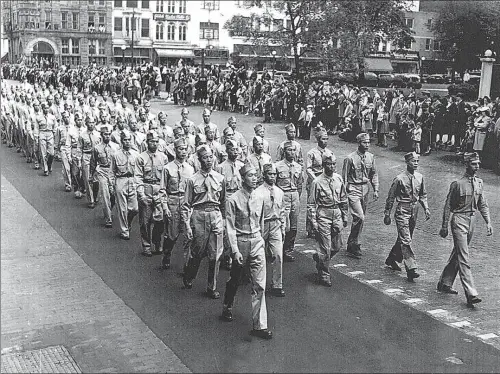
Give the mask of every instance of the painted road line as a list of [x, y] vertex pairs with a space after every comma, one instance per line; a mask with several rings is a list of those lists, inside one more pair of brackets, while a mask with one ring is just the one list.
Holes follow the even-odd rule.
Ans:
[[366, 280], [365, 282], [369, 284], [373, 284], [380, 283], [383, 281], [376, 279], [372, 279], [374, 280]]
[[348, 272], [348, 274], [352, 276], [355, 276], [360, 275], [365, 273], [362, 271], [351, 271], [353, 272]]
[[334, 268], [341, 267], [345, 267], [348, 265], [341, 263], [337, 264], [334, 264], [333, 266]]
[[306, 250], [302, 251], [302, 253], [316, 253], [316, 251], [314, 250]]
[[469, 326], [472, 324], [468, 321], [462, 320], [464, 321], [461, 321], [450, 323], [450, 325], [456, 327], [460, 327], [458, 328], [463, 327]]
[[492, 333], [488, 333], [486, 334], [478, 335], [478, 338], [485, 340], [496, 338], [499, 337], [496, 334]]
[[419, 298], [411, 298], [403, 300], [405, 302], [410, 304], [414, 304], [423, 302], [425, 300], [423, 300]]
[[384, 290], [384, 292], [389, 293], [400, 293], [404, 292], [404, 290], [399, 288], [395, 288], [393, 289], [388, 289]]
[[426, 312], [432, 315], [438, 315], [448, 313], [446, 310], [442, 309], [433, 309], [435, 310], [430, 310]]

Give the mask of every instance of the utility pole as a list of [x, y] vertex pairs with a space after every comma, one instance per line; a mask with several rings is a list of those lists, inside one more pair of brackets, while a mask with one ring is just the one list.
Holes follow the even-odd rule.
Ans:
[[131, 51], [131, 60], [132, 58], [131, 64], [132, 70], [134, 67], [134, 39], [135, 21], [135, 8], [133, 8], [132, 17], [132, 22], [131, 26], [132, 30], [132, 34]]

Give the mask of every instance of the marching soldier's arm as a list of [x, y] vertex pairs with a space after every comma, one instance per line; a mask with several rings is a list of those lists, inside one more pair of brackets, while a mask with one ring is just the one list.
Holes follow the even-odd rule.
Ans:
[[400, 183], [398, 178], [394, 178], [393, 182], [389, 191], [388, 196], [386, 201], [384, 215], [388, 217], [391, 213], [394, 203], [394, 199], [395, 201], [397, 191]]
[[144, 168], [144, 161], [142, 157], [137, 157], [136, 161], [135, 170], [135, 177], [137, 185], [137, 196], [139, 200], [143, 199], [144, 197], [144, 182], [143, 178], [144, 174], [143, 172]]
[[280, 213], [281, 228], [281, 232], [283, 236], [285, 235], [286, 227], [286, 212], [285, 207], [283, 201], [284, 196], [282, 196], [281, 206]]
[[93, 149], [92, 147], [90, 162], [90, 175], [92, 176], [96, 170], [98, 157], [98, 152], [95, 146]]
[[110, 173], [109, 174], [110, 182], [111, 186], [115, 187], [116, 177], [115, 173], [116, 167], [116, 165], [115, 154], [112, 154], [111, 157]]
[[302, 147], [301, 147], [298, 152], [297, 155], [297, 162], [303, 169], [304, 165], [304, 160], [303, 156]]
[[349, 173], [351, 169], [352, 163], [352, 159], [349, 157], [348, 157], [344, 159], [344, 160], [342, 172], [342, 177], [344, 184], [347, 184], [349, 182], [347, 181]]
[[283, 152], [284, 152], [283, 148], [280, 143], [277, 148], [276, 157], [276, 161], [281, 161], [283, 158]]
[[164, 167], [162, 172], [162, 176], [160, 182], [160, 189], [159, 193], [162, 198], [162, 205], [165, 212], [168, 208], [168, 201], [167, 188], [169, 179], [168, 168]]
[[450, 184], [450, 188], [446, 200], [444, 207], [443, 213], [442, 226], [443, 229], [447, 229], [451, 212], [451, 202], [456, 192], [458, 185], [456, 181]]
[[221, 182], [222, 188], [220, 198], [220, 203], [219, 207], [223, 219], [226, 219], [226, 184], [224, 180]]
[[[82, 138], [81, 134], [78, 139], [78, 148], [81, 150], [85, 149], [84, 148], [83, 136]], [[84, 155], [83, 151], [81, 155], [82, 163], [83, 161], [83, 153]]]
[[65, 139], [66, 145], [66, 147], [71, 148], [72, 142], [71, 143], [71, 138], [70, 131], [68, 131], [66, 135], [66, 141]]
[[427, 193], [424, 179], [422, 179], [422, 185], [419, 194], [419, 201], [422, 206], [425, 210], [428, 210], [429, 208], [428, 204]]
[[314, 154], [312, 152], [307, 154], [306, 172], [313, 180], [315, 177], [315, 175], [312, 169], [313, 163]]
[[317, 226], [316, 215], [317, 208], [316, 204], [317, 184], [316, 180], [315, 179], [312, 183], [310, 193], [308, 197], [307, 204], [307, 213], [309, 218], [313, 225], [313, 226]]
[[379, 191], [379, 178], [377, 168], [375, 162], [375, 157], [373, 160], [372, 169], [370, 173], [370, 181], [372, 185], [374, 191], [377, 192]]
[[485, 198], [482, 192], [479, 196], [477, 204], [478, 209], [487, 225], [490, 225], [491, 223], [489, 207]]
[[60, 130], [58, 127], [54, 135], [54, 139], [55, 149], [56, 149], [60, 150], [61, 144], [60, 145], [61, 139], [61, 135]]
[[181, 207], [181, 219], [187, 229], [190, 229], [190, 221], [189, 223], [193, 196], [193, 180], [190, 178], [186, 180], [186, 188], [183, 200]]
[[345, 184], [341, 182], [341, 189], [339, 197], [339, 202], [338, 204], [341, 211], [342, 217], [343, 222], [347, 223], [348, 215], [348, 199]]
[[302, 167], [299, 174], [299, 177], [297, 181], [297, 190], [299, 194], [299, 198], [301, 196], [303, 188], [304, 177], [302, 171]]
[[226, 228], [228, 240], [230, 245], [231, 251], [233, 255], [239, 252], [237, 244], [237, 239], [235, 223], [236, 215], [236, 203], [234, 199], [230, 199], [228, 203], [227, 215], [226, 222]]

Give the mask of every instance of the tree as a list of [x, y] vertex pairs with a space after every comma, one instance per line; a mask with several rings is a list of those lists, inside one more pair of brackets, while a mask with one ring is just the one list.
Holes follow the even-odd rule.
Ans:
[[440, 41], [446, 57], [453, 62], [453, 70], [458, 71], [462, 75], [466, 69], [476, 68], [479, 64], [477, 56], [482, 55], [486, 49], [498, 50], [500, 43], [500, 2], [494, 1], [448, 1], [442, 6], [437, 21], [432, 25], [432, 30], [435, 34], [438, 41]]

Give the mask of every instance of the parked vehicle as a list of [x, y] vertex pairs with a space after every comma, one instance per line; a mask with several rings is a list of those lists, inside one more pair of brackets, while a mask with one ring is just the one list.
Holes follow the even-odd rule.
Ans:
[[400, 75], [403, 80], [404, 84], [405, 82], [405, 87], [417, 89], [419, 89], [423, 86], [420, 80], [420, 76], [416, 74], [412, 74], [408, 73], [406, 74], [402, 74]]
[[441, 74], [433, 74], [429, 76], [427, 80], [427, 83], [431, 83], [440, 84], [445, 83], [445, 75]]
[[356, 83], [359, 86], [377, 87], [378, 83], [378, 75], [372, 72], [366, 72], [360, 76]]

